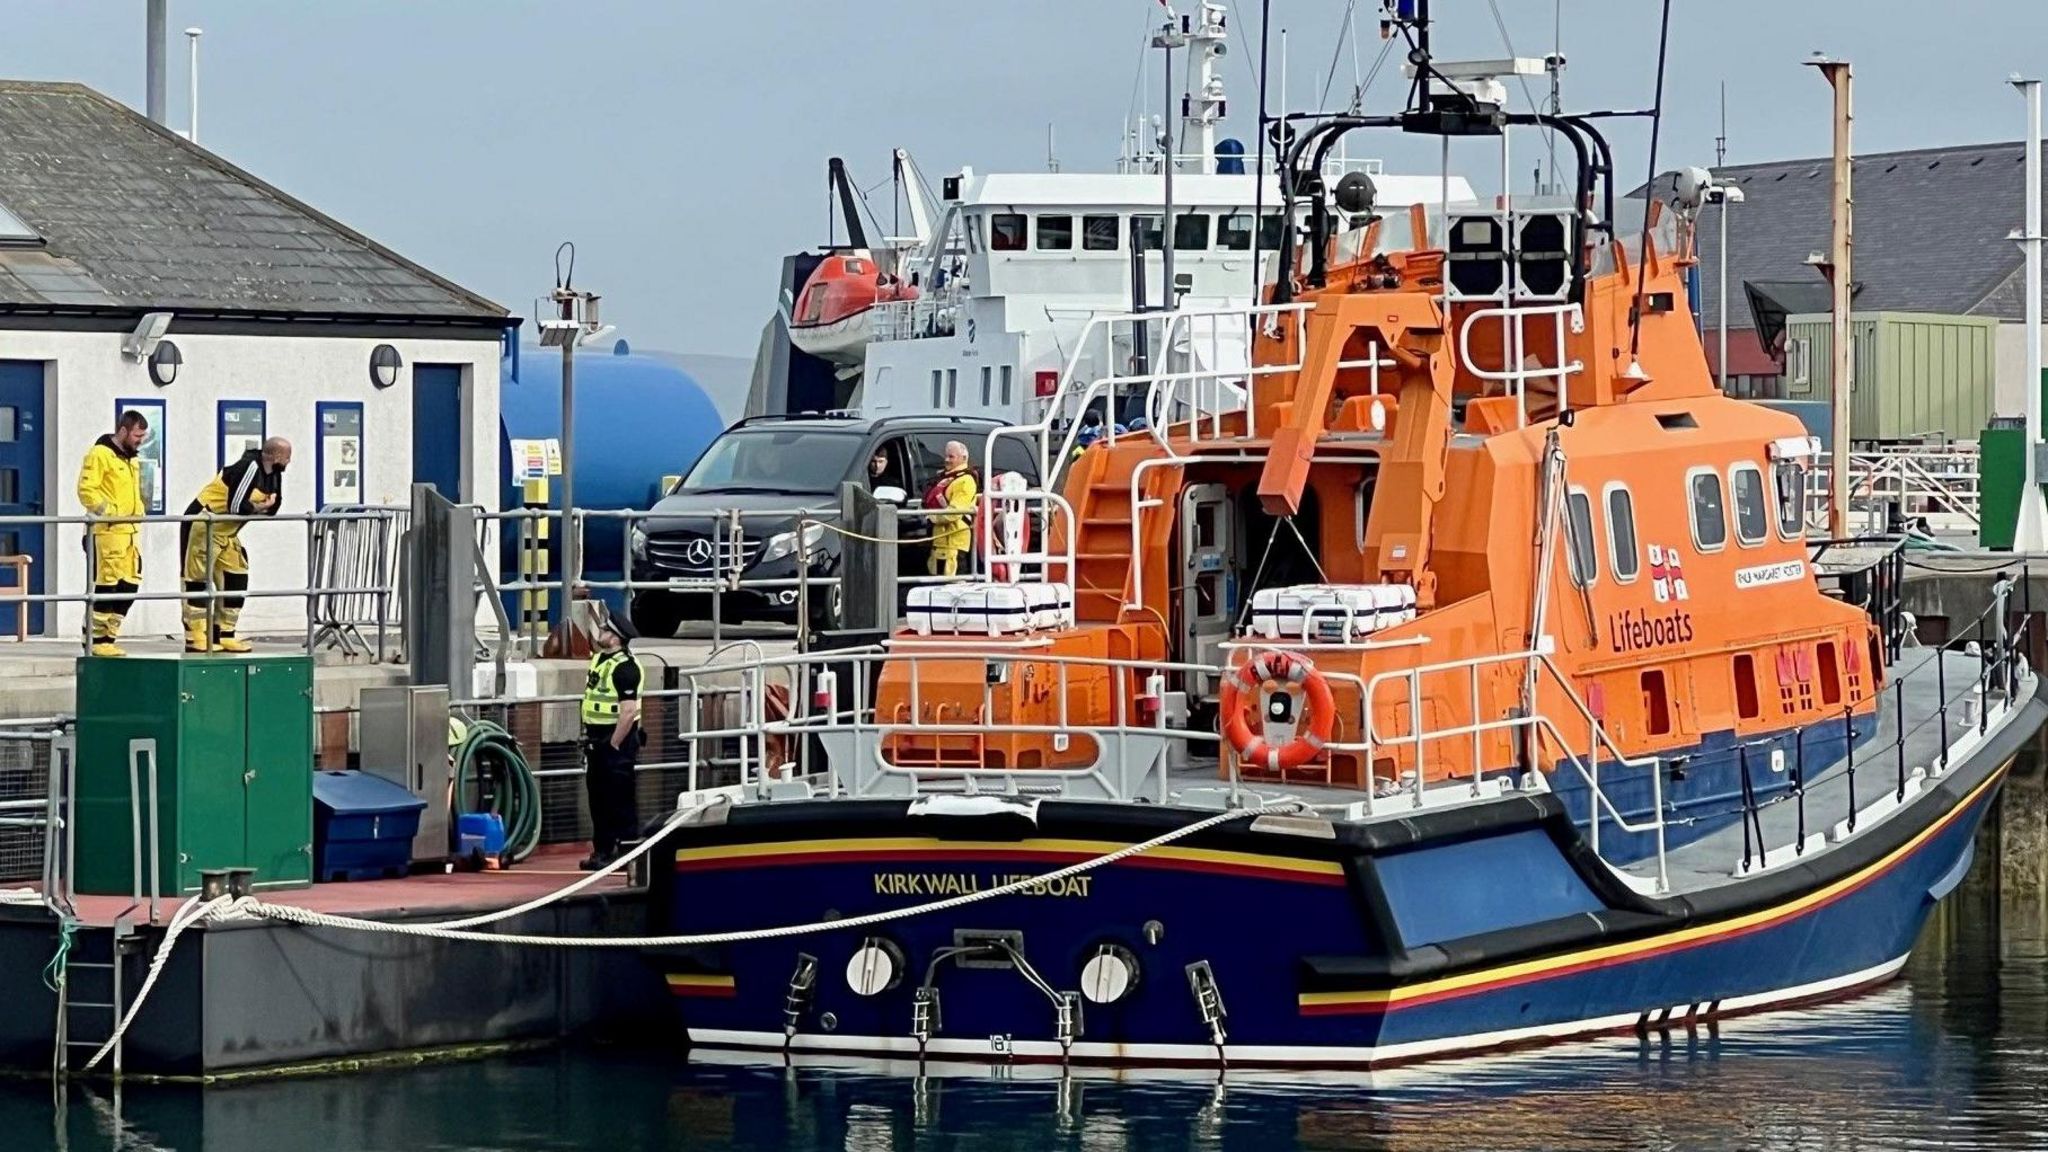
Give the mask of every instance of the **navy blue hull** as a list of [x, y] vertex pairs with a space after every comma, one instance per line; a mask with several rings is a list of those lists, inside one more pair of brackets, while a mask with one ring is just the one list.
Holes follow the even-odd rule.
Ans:
[[[2002, 780], [2004, 761], [1958, 770], [1866, 837], [1740, 884], [1720, 906], [1637, 896], [1587, 860], [1563, 801], [1512, 801], [1330, 840], [1229, 826], [1037, 892], [1009, 895], [857, 930], [688, 950], [666, 958], [681, 1020], [693, 1043], [954, 1057], [1174, 1063], [1374, 1065], [1708, 1017], [1845, 993], [1895, 974], [1935, 902], [1967, 869], [1973, 837]], [[654, 894], [670, 934], [754, 929], [912, 907], [1052, 870], [1158, 834], [1172, 809], [1044, 804], [1036, 826], [993, 834], [985, 827], [932, 828], [891, 805], [822, 802], [776, 806], [771, 821], [679, 830], [656, 858], [676, 861]], [[1055, 990], [1079, 989], [1082, 966], [1108, 944], [1137, 960], [1140, 981], [1117, 1003], [1088, 1003], [1071, 1049], [1057, 1043], [1055, 1002], [1015, 966], [964, 966], [944, 956], [967, 933], [1012, 933], [1020, 954]], [[899, 982], [871, 997], [854, 994], [847, 963], [870, 940], [884, 940], [905, 969]], [[1188, 971], [1206, 964], [1225, 1010], [1218, 1031], [1201, 1011]], [[920, 984], [935, 989], [936, 1023], [921, 1042], [913, 1003]], [[790, 982], [806, 955], [816, 961], [815, 985], [792, 998]]]

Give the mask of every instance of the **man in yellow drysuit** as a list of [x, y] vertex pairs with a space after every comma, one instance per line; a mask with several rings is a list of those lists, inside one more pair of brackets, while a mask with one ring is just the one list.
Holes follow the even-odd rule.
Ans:
[[183, 580], [186, 592], [225, 591], [209, 629], [209, 601], [190, 597], [182, 604], [187, 652], [249, 652], [251, 646], [235, 634], [249, 579], [249, 559], [238, 537], [248, 516], [275, 515], [281, 502], [283, 477], [292, 455], [292, 445], [284, 438], [274, 437], [249, 450], [207, 482], [185, 510], [186, 517], [210, 513], [227, 519], [209, 523], [188, 522], [182, 525]]
[[77, 482], [77, 495], [87, 515], [103, 519], [90, 525], [85, 543], [92, 575], [94, 601], [91, 606], [91, 653], [96, 656], [124, 656], [117, 642], [124, 620], [140, 587], [141, 563], [138, 518], [145, 514], [138, 453], [149, 431], [148, 420], [139, 411], [122, 411], [115, 432], [100, 437], [86, 453]]
[[928, 574], [938, 576], [959, 575], [962, 559], [972, 546], [972, 518], [979, 491], [978, 482], [972, 470], [967, 449], [960, 441], [949, 441], [944, 447], [944, 469], [927, 488], [922, 503], [926, 509], [943, 510], [943, 514], [930, 516], [931, 534]]

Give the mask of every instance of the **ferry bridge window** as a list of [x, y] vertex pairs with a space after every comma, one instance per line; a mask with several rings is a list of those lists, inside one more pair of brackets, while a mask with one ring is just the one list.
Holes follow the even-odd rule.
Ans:
[[1219, 217], [1217, 227], [1217, 248], [1234, 251], [1248, 251], [1251, 247], [1253, 227], [1253, 217], [1247, 213], [1234, 213]]
[[1210, 218], [1207, 214], [1189, 213], [1176, 216], [1174, 232], [1174, 246], [1177, 251], [1206, 250], [1209, 245]]
[[1160, 216], [1154, 215], [1133, 215], [1131, 219], [1130, 235], [1133, 249], [1139, 251], [1155, 251], [1162, 250], [1162, 232]]
[[1040, 250], [1070, 250], [1073, 246], [1073, 217], [1069, 215], [1045, 215], [1038, 217], [1036, 247]]
[[990, 250], [995, 251], [1023, 251], [1026, 247], [1027, 219], [1024, 215], [1016, 213], [998, 213], [991, 216], [991, 229]]
[[1769, 516], [1761, 470], [1751, 463], [1734, 466], [1730, 474], [1731, 493], [1734, 506], [1737, 538], [1744, 546], [1755, 546], [1765, 541], [1769, 528]]
[[1777, 461], [1772, 471], [1776, 490], [1779, 536], [1789, 539], [1797, 539], [1803, 533], [1806, 511], [1807, 489], [1807, 471], [1805, 465], [1797, 458]]
[[1286, 231], [1282, 213], [1268, 213], [1261, 218], [1259, 228], [1259, 249], [1266, 252], [1275, 252], [1280, 250], [1285, 239]]
[[1589, 587], [1597, 578], [1597, 569], [1590, 497], [1583, 489], [1572, 489], [1567, 495], [1567, 535], [1569, 567], [1573, 582], [1580, 587]]
[[1725, 545], [1727, 534], [1726, 517], [1723, 492], [1718, 474], [1708, 469], [1693, 472], [1689, 479], [1692, 530], [1695, 546], [1702, 552], [1717, 550]]
[[1114, 215], [1086, 215], [1082, 217], [1083, 249], [1091, 251], [1114, 251], [1118, 249], [1119, 218]]
[[1610, 485], [1606, 492], [1607, 527], [1611, 569], [1617, 583], [1628, 583], [1637, 578], [1640, 568], [1640, 550], [1634, 522], [1632, 493], [1628, 488], [1618, 485]]

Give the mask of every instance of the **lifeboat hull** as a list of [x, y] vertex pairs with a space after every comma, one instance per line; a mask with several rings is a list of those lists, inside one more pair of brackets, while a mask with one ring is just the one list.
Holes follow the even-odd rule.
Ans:
[[[680, 1030], [694, 1046], [959, 1061], [1316, 1067], [1384, 1066], [1625, 1031], [1658, 1031], [1848, 994], [1897, 975], [1933, 906], [1969, 869], [1975, 835], [2015, 755], [2048, 710], [2032, 700], [1865, 834], [1702, 893], [1657, 897], [1621, 883], [1586, 851], [1563, 797], [1518, 793], [1320, 834], [1234, 821], [1073, 877], [863, 928], [748, 940], [664, 954]], [[1098, 858], [1215, 813], [1172, 806], [1046, 800], [1033, 816], [915, 817], [903, 801], [826, 801], [735, 806], [722, 824], [676, 828], [657, 845], [652, 900], [660, 933], [742, 932], [919, 907]], [[1133, 968], [1129, 989], [1107, 1004], [1084, 999], [1064, 1041], [1057, 992], [1085, 988], [1084, 966], [1109, 948]], [[886, 953], [888, 977], [862, 990], [863, 958]], [[1013, 952], [957, 953], [1001, 938]]]
[[865, 349], [871, 338], [873, 309], [871, 307], [831, 322], [805, 325], [792, 325], [789, 329], [789, 342], [799, 350], [838, 365], [858, 366], [863, 363]]

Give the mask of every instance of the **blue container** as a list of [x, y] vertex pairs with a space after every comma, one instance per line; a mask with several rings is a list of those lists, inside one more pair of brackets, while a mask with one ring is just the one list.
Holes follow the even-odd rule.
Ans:
[[505, 834], [502, 818], [496, 813], [461, 813], [457, 819], [458, 857], [465, 860], [477, 859], [494, 864], [501, 860], [505, 845]]
[[[684, 473], [728, 424], [705, 389], [683, 369], [656, 356], [632, 352], [620, 341], [609, 349], [583, 348], [576, 352], [575, 496], [578, 507], [591, 510], [646, 510], [660, 497], [662, 477]], [[510, 440], [560, 438], [561, 352], [527, 345], [505, 361], [501, 405], [500, 454], [505, 507], [520, 506], [521, 490], [511, 477]], [[619, 519], [596, 519], [587, 523], [582, 567], [590, 580], [618, 580], [623, 567], [624, 531]], [[502, 570], [509, 575], [517, 570], [516, 539], [508, 532], [501, 544]], [[623, 611], [623, 601], [613, 589], [603, 594], [614, 612]], [[550, 548], [550, 571], [559, 576], [559, 558]], [[508, 611], [517, 611], [516, 596], [507, 594]]]
[[352, 770], [318, 772], [314, 778], [314, 879], [319, 882], [404, 876], [410, 863], [412, 844], [425, 803], [398, 783]]

